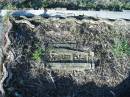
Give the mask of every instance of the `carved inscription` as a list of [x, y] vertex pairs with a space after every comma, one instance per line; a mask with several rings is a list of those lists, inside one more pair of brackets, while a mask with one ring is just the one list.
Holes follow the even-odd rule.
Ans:
[[[74, 44], [73, 43], [73, 47], [66, 44], [50, 44], [50, 47], [47, 48], [47, 53], [46, 51], [45, 59], [47, 66], [53, 68], [51, 69], [56, 69], [63, 70], [61, 69], [68, 70], [74, 70], [72, 69], [76, 70], [74, 69], [78, 70], [93, 69], [95, 68], [94, 59], [94, 52], [90, 51], [82, 51], [81, 49], [81, 52], [79, 48], [78, 50]], [[72, 48], [74, 47], [75, 49]]]
[[58, 62], [64, 61], [62, 62], [67, 61], [69, 62], [69, 61], [73, 62], [77, 62], [75, 61], [80, 62], [88, 62], [92, 61], [94, 56], [90, 54], [93, 52], [89, 53], [52, 53], [48, 54], [48, 56], [47, 60], [51, 62], [52, 61], [53, 62], [57, 61], [56, 62], [60, 61]]

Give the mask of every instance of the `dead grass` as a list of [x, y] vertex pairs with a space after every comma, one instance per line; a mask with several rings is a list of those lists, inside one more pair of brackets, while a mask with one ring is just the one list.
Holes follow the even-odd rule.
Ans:
[[[127, 55], [125, 54], [118, 57], [116, 55], [113, 51], [113, 45], [115, 45], [116, 41], [115, 39], [119, 39], [118, 40], [126, 38], [126, 35], [129, 30], [126, 26], [125, 30], [123, 27], [121, 29], [118, 24], [115, 28], [115, 23], [120, 21], [109, 24], [109, 23], [100, 20], [98, 21], [88, 20], [84, 20], [80, 21], [73, 18], [70, 22], [68, 19], [61, 20], [41, 19], [41, 22], [33, 19], [29, 21], [34, 24], [37, 30], [32, 30], [36, 33], [30, 32], [33, 31], [26, 27], [27, 25], [22, 23], [14, 24], [14, 27], [11, 32], [13, 32], [9, 36], [12, 43], [11, 47], [14, 51], [17, 58], [19, 54], [23, 55], [21, 57], [11, 63], [13, 68], [11, 68], [13, 74], [13, 78], [9, 86], [6, 87], [6, 90], [9, 96], [17, 97], [15, 93], [29, 97], [44, 97], [42, 96], [51, 97], [78, 97], [102, 97], [108, 93], [111, 87], [113, 87], [117, 85], [127, 78], [128, 74], [128, 62], [129, 60]], [[69, 40], [71, 41], [75, 41], [79, 47], [87, 47], [92, 50], [95, 54], [95, 59], [97, 59], [99, 63], [96, 63], [96, 67], [94, 71], [87, 70], [85, 71], [67, 71], [69, 72], [58, 70], [52, 70], [46, 67], [47, 64], [44, 64], [44, 59], [40, 64], [30, 59], [30, 53], [35, 49], [34, 45], [38, 43], [39, 39], [42, 46], [45, 41], [51, 42], [52, 41], [65, 41]], [[74, 37], [67, 37], [65, 38], [57, 35], [64, 31]], [[52, 30], [56, 35], [52, 35], [48, 34]], [[24, 49], [29, 49], [29, 52], [28, 52]], [[103, 89], [105, 89], [106, 92], [103, 92]], [[124, 44], [123, 48], [126, 46]], [[90, 89], [86, 87], [90, 87]]]

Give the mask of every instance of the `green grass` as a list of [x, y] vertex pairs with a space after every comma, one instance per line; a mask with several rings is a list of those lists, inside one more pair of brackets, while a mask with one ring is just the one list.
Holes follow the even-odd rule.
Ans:
[[39, 48], [37, 49], [36, 49], [32, 55], [32, 59], [36, 61], [41, 61], [41, 59], [44, 53], [43, 49]]
[[130, 45], [128, 44], [128, 40], [126, 39], [121, 40], [117, 39], [116, 38], [115, 45], [113, 47], [113, 49], [112, 49], [115, 55], [119, 57], [125, 55], [123, 54], [128, 54], [126, 55], [130, 56]]

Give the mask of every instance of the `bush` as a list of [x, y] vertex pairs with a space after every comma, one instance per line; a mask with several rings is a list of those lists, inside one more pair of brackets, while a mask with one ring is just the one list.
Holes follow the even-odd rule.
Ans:
[[96, 9], [96, 5], [93, 3], [87, 3], [86, 6], [87, 9]]
[[16, 4], [17, 8], [32, 8], [37, 10], [38, 9], [42, 7], [43, 5], [43, 1], [41, 0], [37, 1], [37, 0], [30, 1], [32, 0], [28, 0], [21, 3], [18, 3]]
[[114, 3], [113, 3], [109, 5], [108, 4], [107, 9], [109, 9], [111, 11], [122, 11], [122, 5]]
[[17, 9], [16, 5], [15, 5], [11, 3], [3, 3], [3, 9], [12, 10]]
[[96, 5], [96, 10], [99, 11], [101, 9], [105, 9], [105, 6], [100, 4]]
[[123, 8], [127, 10], [130, 10], [130, 3], [125, 3], [127, 4], [124, 4]]
[[1, 3], [0, 6], [3, 10], [3, 8], [6, 9], [13, 9], [17, 7], [18, 8], [32, 8], [37, 9], [46, 7], [47, 8], [58, 8], [56, 7], [71, 9], [69, 10], [73, 9], [71, 10], [76, 9], [76, 10], [79, 9], [93, 9], [97, 10], [104, 9], [108, 9], [112, 11], [112, 10], [115, 11], [121, 11], [122, 9], [123, 8], [129, 10], [130, 10], [130, 2], [123, 1], [117, 0], [108, 1], [100, 0], [27, 0], [20, 2], [16, 1], [18, 2], [13, 2], [9, 3], [5, 1], [6, 2]]

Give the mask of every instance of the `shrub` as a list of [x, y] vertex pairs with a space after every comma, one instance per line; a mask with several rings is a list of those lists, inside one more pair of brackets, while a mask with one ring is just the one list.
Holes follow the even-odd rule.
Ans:
[[17, 9], [16, 6], [11, 3], [6, 3], [3, 5], [3, 9], [11, 10], [14, 9], [12, 10]]
[[112, 1], [114, 2], [110, 2], [112, 3], [108, 6], [112, 7], [112, 10], [115, 11], [122, 11], [123, 3], [124, 2], [116, 1]]
[[1, 9], [5, 8], [3, 9], [9, 9], [24, 8], [32, 8], [37, 9], [46, 7], [47, 8], [54, 8], [58, 7], [70, 9], [96, 9], [94, 10], [107, 9], [117, 11], [121, 11], [122, 9], [122, 8], [130, 10], [130, 3], [129, 1], [113, 0], [105, 0], [107, 1], [103, 0], [22, 0], [24, 1], [17, 0], [16, 2], [12, 2], [12, 1], [9, 3], [7, 2], [8, 0], [4, 2], [1, 2], [0, 7]]
[[99, 11], [101, 9], [105, 9], [105, 6], [100, 4], [96, 5], [96, 10]]
[[87, 2], [89, 3], [86, 4], [86, 8], [89, 9], [95, 9], [96, 8], [96, 4], [92, 3]]
[[127, 10], [130, 10], [130, 3], [125, 3], [127, 4], [124, 4], [123, 8]]

